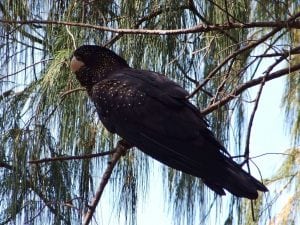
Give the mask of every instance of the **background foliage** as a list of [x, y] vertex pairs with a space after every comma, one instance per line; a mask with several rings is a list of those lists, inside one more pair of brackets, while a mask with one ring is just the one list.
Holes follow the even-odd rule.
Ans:
[[[215, 214], [224, 211], [226, 224], [278, 224], [296, 224], [299, 219], [300, 198], [299, 163], [300, 106], [299, 47], [299, 1], [270, 1], [262, 0], [250, 1], [212, 0], [198, 1], [156, 0], [120, 1], [83, 1], [1, 0], [0, 5], [0, 201], [0, 224], [76, 224], [80, 223], [109, 160], [109, 156], [71, 160], [52, 160], [36, 163], [37, 159], [71, 156], [84, 156], [113, 149], [118, 138], [108, 133], [98, 120], [93, 106], [69, 69], [69, 59], [74, 49], [83, 44], [96, 44], [108, 46], [126, 59], [132, 67], [146, 69], [164, 73], [191, 92], [198, 88], [191, 100], [201, 108], [215, 134], [230, 150], [233, 155], [251, 156], [249, 144], [253, 119], [259, 102], [267, 76], [279, 70], [278, 64], [292, 70], [282, 74], [286, 76], [285, 94], [282, 99], [282, 106], [286, 113], [286, 122], [291, 138], [291, 148], [285, 151], [286, 156], [280, 169], [265, 181], [271, 188], [281, 183], [282, 191], [274, 196], [272, 192], [253, 203], [231, 197], [225, 202], [205, 188], [200, 180], [165, 167], [162, 174], [168, 207], [174, 210], [174, 224], [193, 224], [200, 221], [215, 223]], [[118, 163], [106, 191], [111, 192], [112, 210], [129, 224], [136, 223], [137, 202], [145, 197], [149, 187], [149, 173], [153, 168], [151, 160], [139, 151], [131, 150]], [[237, 92], [244, 84], [246, 90], [257, 76], [258, 68], [267, 63], [265, 78], [257, 83], [259, 87], [256, 98], [252, 99], [247, 91]], [[277, 210], [270, 210], [277, 205], [278, 195], [284, 195], [287, 190], [290, 195]], [[120, 29], [136, 29], [129, 31], [109, 32], [109, 28]], [[165, 30], [182, 30], [176, 34], [168, 34]], [[258, 221], [253, 221], [251, 210]], [[158, 34], [151, 34], [150, 30], [156, 30]], [[99, 27], [89, 27], [85, 25], [96, 25]], [[223, 99], [227, 99], [226, 104], [221, 103]], [[198, 28], [193, 31], [183, 29]], [[211, 212], [212, 206], [217, 213]], [[250, 117], [246, 112], [251, 111]], [[72, 23], [59, 23], [63, 21]]]

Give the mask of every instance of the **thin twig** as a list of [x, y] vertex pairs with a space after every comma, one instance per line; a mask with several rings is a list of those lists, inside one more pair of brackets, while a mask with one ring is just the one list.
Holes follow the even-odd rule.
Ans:
[[250, 158], [253, 159], [261, 157], [268, 155], [280, 155], [285, 156], [289, 156], [292, 154], [286, 153], [278, 153], [272, 152], [274, 153], [270, 152], [268, 153], [264, 153], [259, 155], [253, 156]]
[[[256, 98], [255, 103], [250, 119], [249, 123], [248, 128], [246, 139], [246, 144], [244, 153], [245, 159], [246, 160], [242, 163], [247, 163], [248, 170], [250, 173], [249, 160], [249, 154], [250, 138], [251, 134], [252, 126], [254, 119], [255, 114], [258, 107], [258, 105], [261, 95], [263, 87], [265, 83], [266, 79], [274, 67], [280, 63], [282, 61], [289, 56], [288, 52], [283, 55], [267, 68], [267, 69], [264, 73], [266, 74], [264, 79], [262, 81]], [[289, 52], [297, 52], [300, 48], [298, 47], [293, 49]]]
[[[154, 18], [157, 16], [158, 16], [164, 12], [165, 11], [170, 9], [166, 8], [163, 8], [165, 9], [160, 9], [156, 10], [145, 16], [139, 19], [138, 20], [132, 27], [134, 29], [138, 29], [141, 24]], [[110, 46], [118, 40], [125, 34], [123, 33], [118, 33], [114, 36], [108, 41], [104, 44], [103, 45], [104, 47], [108, 47]], [[179, 9], [183, 9], [182, 10], [190, 8], [187, 6], [179, 6]]]
[[295, 20], [294, 19], [300, 16], [300, 12], [291, 17], [293, 20], [279, 21], [266, 21], [245, 23], [233, 22], [229, 24], [212, 24], [214, 25], [200, 24], [189, 28], [179, 29], [170, 29], [166, 30], [158, 29], [153, 30], [151, 29], [134, 29], [118, 28], [114, 28], [83, 23], [75, 22], [64, 21], [42, 20], [9, 20], [1, 19], [0, 23], [9, 24], [42, 24], [65, 25], [86, 28], [105, 31], [114, 33], [131, 34], [159, 35], [175, 35], [193, 33], [207, 32], [211, 31], [230, 30], [240, 28], [244, 29], [253, 28], [277, 28], [281, 29], [286, 28], [291, 28], [300, 29], [300, 21]]
[[88, 154], [80, 156], [69, 156], [57, 157], [45, 158], [37, 160], [31, 160], [27, 162], [33, 164], [38, 164], [48, 162], [63, 161], [70, 160], [87, 159], [103, 156], [110, 155], [114, 154], [115, 152], [113, 149], [112, 151], [100, 152], [101, 153]]
[[45, 124], [48, 121], [58, 108], [63, 101], [65, 100], [66, 96], [72, 93], [83, 90], [87, 90], [85, 88], [80, 87], [78, 88], [73, 89], [69, 90], [68, 90], [64, 92], [60, 95], [60, 99], [57, 104], [56, 104], [52, 110], [48, 115], [45, 120]]
[[60, 97], [62, 98], [60, 99], [63, 99], [68, 95], [75, 92], [80, 91], [85, 91], [86, 89], [82, 87], [78, 87], [80, 88], [77, 88], [65, 91], [66, 92], [61, 93]]
[[[250, 117], [247, 134], [246, 139], [246, 144], [244, 153], [245, 159], [244, 163], [247, 163], [247, 166], [250, 173], [249, 160], [249, 153], [250, 139], [252, 127], [256, 111], [257, 111], [258, 105], [262, 92], [262, 90], [265, 84], [266, 80], [273, 68], [290, 55], [287, 53], [283, 55], [267, 68], [267, 69], [264, 73], [266, 74], [264, 78], [261, 82], [260, 88], [257, 95], [252, 113]], [[300, 48], [298, 47], [291, 50], [293, 52], [298, 51]]]
[[240, 48], [239, 50], [235, 51], [227, 57], [215, 68], [210, 72], [202, 83], [198, 85], [195, 89], [187, 98], [191, 98], [192, 97], [207, 84], [210, 80], [224, 65], [228, 63], [228, 61], [236, 57], [240, 54], [251, 49], [255, 47], [261, 43], [265, 41], [279, 31], [280, 31], [281, 28], [276, 28], [258, 40], [253, 42], [252, 42], [244, 47]]
[[240, 54], [253, 48], [264, 42], [282, 29], [286, 27], [292, 28], [289, 25], [289, 23], [297, 21], [295, 19], [300, 16], [300, 12], [292, 16], [287, 20], [285, 21], [286, 25], [285, 27], [276, 26], [273, 30], [256, 41], [254, 41], [242, 48], [234, 52], [223, 60], [224, 61], [215, 68], [215, 69], [210, 72], [204, 81], [195, 88], [195, 90], [186, 98], [190, 98], [192, 97], [200, 90], [201, 90], [204, 85], [223, 67], [230, 59], [234, 58]]
[[90, 222], [92, 218], [96, 208], [99, 202], [105, 187], [108, 182], [109, 179], [116, 164], [121, 157], [132, 146], [127, 143], [123, 140], [119, 141], [115, 149], [114, 148], [115, 153], [114, 153], [110, 162], [103, 175], [100, 183], [93, 200], [87, 212], [84, 216], [83, 223], [81, 224], [85, 225], [88, 225]]
[[[253, 160], [253, 159], [269, 155], [280, 155], [284, 156], [288, 156], [292, 155], [288, 153], [283, 153], [269, 152], [270, 153], [265, 153], [254, 156], [251, 156], [250, 159]], [[231, 156], [232, 159], [239, 158], [243, 158], [244, 156], [244, 154], [240, 155]]]
[[71, 31], [70, 32], [69, 26], [66, 26], [67, 33], [69, 34], [72, 40], [73, 44], [74, 51], [77, 47], [76, 46], [76, 43], [75, 38]]
[[250, 118], [247, 131], [246, 142], [244, 154], [245, 158], [245, 162], [247, 163], [248, 171], [250, 174], [249, 158], [250, 150], [249, 150], [252, 127], [255, 115], [258, 107], [259, 101], [261, 97], [262, 91], [266, 81], [266, 76], [265, 79], [262, 79], [260, 87], [256, 97], [255, 102]]
[[[160, 8], [141, 18], [137, 20], [137, 21], [132, 27], [132, 29], [138, 29], [140, 25], [141, 25], [145, 22], [150, 20], [158, 16], [164, 12], [170, 10], [167, 6], [167, 8], [160, 9], [162, 8]], [[114, 36], [102, 46], [107, 47], [109, 47], [110, 46], [122, 37], [126, 33], [118, 33]], [[183, 5], [178, 7], [179, 10], [189, 9], [189, 6], [187, 6]], [[171, 9], [174, 10], [176, 9]]]
[[294, 72], [298, 70], [300, 70], [300, 64], [298, 64], [293, 66], [285, 68], [269, 74], [269, 75], [262, 76], [252, 80], [240, 85], [234, 90], [226, 96], [221, 99], [218, 101], [210, 105], [206, 108], [200, 111], [204, 115], [205, 115], [210, 113], [220, 107], [224, 105], [249, 88], [257, 85], [261, 83], [264, 78], [266, 82], [277, 78]]
[[238, 23], [242, 23], [243, 22], [239, 20], [234, 16], [230, 13], [228, 12], [227, 5], [227, 1], [225, 1], [225, 9], [224, 9], [214, 1], [210, 0], [207, 0], [213, 5], [214, 5], [220, 10], [226, 14], [227, 19], [230, 24], [231, 22], [229, 21], [229, 17], [230, 17], [235, 21], [240, 22]]
[[47, 61], [53, 60], [53, 58], [49, 58], [49, 59], [40, 60], [40, 61], [34, 63], [19, 70], [13, 73], [3, 76], [0, 77], [0, 81], [7, 78], [11, 76], [13, 76], [17, 74], [30, 68], [31, 67], [33, 67], [37, 65], [38, 64], [43, 63]]
[[209, 24], [209, 23], [205, 17], [201, 15], [201, 14], [197, 9], [193, 0], [189, 0], [188, 2], [189, 8], [189, 10], [195, 14], [204, 24]]
[[222, 92], [223, 88], [224, 88], [229, 76], [230, 76], [230, 72], [233, 65], [235, 61], [234, 59], [232, 60], [231, 60], [230, 64], [229, 64], [227, 72], [224, 77], [223, 81], [221, 83], [218, 87], [215, 95], [211, 100], [210, 103], [214, 103], [218, 98], [218, 95]]

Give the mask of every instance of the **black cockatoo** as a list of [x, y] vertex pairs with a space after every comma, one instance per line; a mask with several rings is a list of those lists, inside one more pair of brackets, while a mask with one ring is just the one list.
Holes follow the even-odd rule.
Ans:
[[236, 196], [252, 199], [258, 198], [258, 190], [264, 192], [268, 190], [264, 185], [241, 168], [241, 166], [231, 159], [224, 148], [209, 129], [199, 110], [187, 99], [188, 93], [179, 85], [160, 74], [155, 72], [131, 68], [125, 60], [107, 48], [94, 45], [85, 45], [76, 49], [71, 60], [71, 68], [81, 85], [86, 88], [88, 95], [94, 103], [100, 119], [109, 132], [118, 134], [122, 138], [148, 155], [168, 166], [194, 176], [201, 178], [206, 185], [220, 195], [225, 195], [224, 188]]

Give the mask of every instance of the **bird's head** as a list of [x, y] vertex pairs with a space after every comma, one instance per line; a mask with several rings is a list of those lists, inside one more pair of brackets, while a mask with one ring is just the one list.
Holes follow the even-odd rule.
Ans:
[[93, 86], [95, 84], [108, 76], [112, 72], [118, 69], [123, 68], [128, 66], [127, 62], [122, 58], [109, 49], [100, 46], [94, 45], [83, 45], [75, 50], [72, 56], [70, 64], [71, 71], [76, 74], [76, 76], [81, 85], [88, 88]]

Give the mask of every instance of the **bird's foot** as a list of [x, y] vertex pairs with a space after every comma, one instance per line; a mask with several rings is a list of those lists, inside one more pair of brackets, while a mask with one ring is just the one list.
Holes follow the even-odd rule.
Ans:
[[121, 145], [124, 149], [123, 157], [126, 153], [126, 149], [127, 150], [131, 148], [135, 146], [123, 139], [120, 140], [120, 142], [119, 140], [117, 145]]

